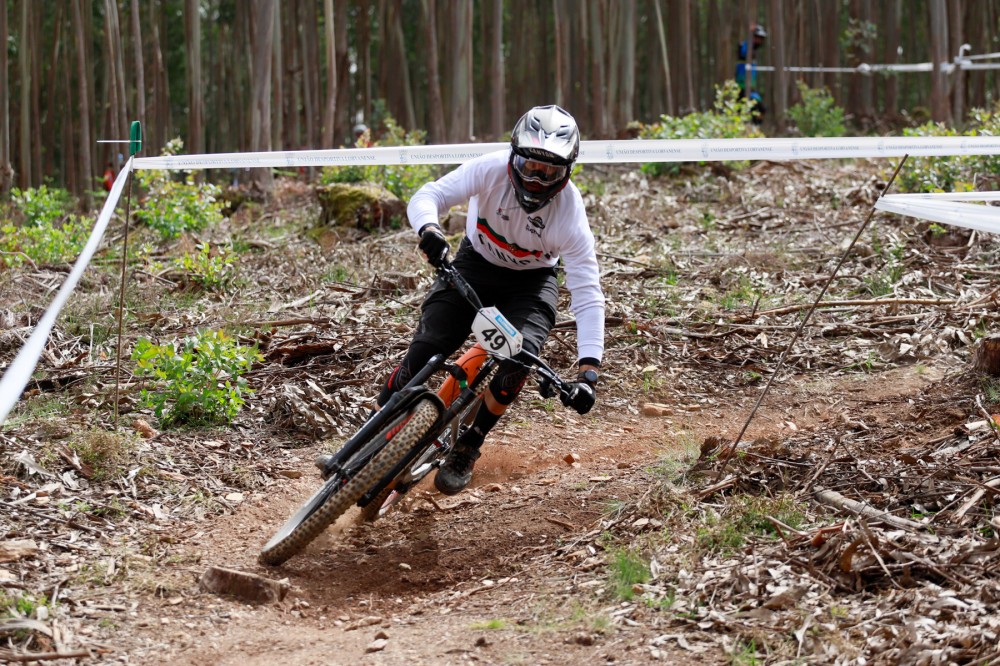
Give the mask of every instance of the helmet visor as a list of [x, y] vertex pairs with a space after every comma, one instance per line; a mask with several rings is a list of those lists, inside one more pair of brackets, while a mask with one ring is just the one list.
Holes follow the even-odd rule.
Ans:
[[520, 155], [514, 155], [513, 166], [526, 185], [533, 185], [544, 187], [556, 185], [566, 177], [569, 167], [562, 165], [555, 165]]

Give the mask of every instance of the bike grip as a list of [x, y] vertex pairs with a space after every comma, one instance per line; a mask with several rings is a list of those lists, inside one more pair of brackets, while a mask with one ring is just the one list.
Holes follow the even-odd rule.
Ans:
[[539, 380], [538, 390], [542, 398], [547, 398], [554, 397], [556, 392], [553, 386], [552, 381], [547, 378], [543, 378]]
[[588, 413], [592, 408], [596, 401], [596, 395], [594, 389], [587, 383], [582, 382], [574, 385], [574, 388], [569, 392], [570, 403], [567, 405], [570, 406], [581, 415]]

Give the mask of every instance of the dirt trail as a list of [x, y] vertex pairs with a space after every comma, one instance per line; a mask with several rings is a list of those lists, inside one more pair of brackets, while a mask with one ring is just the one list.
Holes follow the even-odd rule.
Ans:
[[[616, 504], [635, 499], [663, 478], [653, 469], [662, 461], [691, 455], [690, 447], [712, 434], [735, 434], [755, 394], [748, 390], [739, 403], [695, 411], [676, 410], [680, 417], [651, 418], [630, 414], [623, 404], [604, 405], [586, 419], [574, 415], [515, 412], [484, 451], [472, 489], [450, 499], [418, 488], [404, 508], [371, 525], [361, 525], [349, 514], [300, 555], [275, 570], [259, 566], [255, 560], [260, 545], [315, 487], [316, 477], [308, 462], [319, 447], [301, 450], [300, 477], [248, 498], [236, 512], [213, 520], [176, 545], [172, 558], [181, 564], [162, 569], [159, 593], [142, 596], [128, 638], [131, 663], [222, 664], [286, 664], [643, 663], [682, 656], [676, 647], [649, 647], [658, 634], [656, 625], [611, 621], [617, 604], [602, 585], [579, 584], [573, 566], [551, 554], [596, 527]], [[795, 391], [778, 385], [748, 434], [779, 436], [789, 428], [803, 429], [853, 413], [860, 404], [890, 416], [893, 399], [926, 386], [941, 375], [936, 371], [897, 370], [866, 378], [849, 377], [821, 384], [802, 382]], [[227, 566], [273, 578], [287, 577], [292, 591], [280, 605], [256, 607], [199, 592], [193, 578], [210, 565]], [[726, 662], [722, 652], [701, 655], [702, 663]], [[572, 467], [562, 459], [568, 453], [577, 453], [581, 463]], [[815, 399], [819, 394], [837, 396], [834, 407]], [[372, 652], [380, 635], [387, 637], [378, 651]]]
[[[259, 566], [255, 560], [259, 546], [316, 486], [316, 477], [307, 460], [320, 448], [302, 450], [301, 478], [278, 485], [270, 493], [254, 495], [235, 513], [216, 519], [176, 546], [174, 559], [187, 564], [162, 570], [161, 594], [142, 597], [130, 651], [133, 662], [201, 664], [422, 663], [582, 663], [607, 654], [620, 663], [648, 657], [634, 654], [627, 635], [605, 637], [593, 630], [602, 606], [608, 603], [592, 590], [571, 605], [557, 596], [569, 571], [537, 566], [537, 559], [596, 524], [613, 501], [625, 501], [642, 482], [643, 470], [666, 452], [665, 421], [603, 410], [587, 419], [561, 414], [536, 424], [513, 417], [484, 450], [472, 488], [450, 499], [419, 488], [404, 508], [371, 525], [360, 525], [348, 514], [303, 553], [276, 570]], [[197, 592], [193, 577], [209, 565], [227, 566], [273, 578], [287, 577], [293, 590], [280, 605], [255, 607]], [[375, 653], [365, 653], [380, 630], [389, 635], [385, 648]], [[580, 463], [573, 467], [562, 459], [570, 452], [579, 455]]]

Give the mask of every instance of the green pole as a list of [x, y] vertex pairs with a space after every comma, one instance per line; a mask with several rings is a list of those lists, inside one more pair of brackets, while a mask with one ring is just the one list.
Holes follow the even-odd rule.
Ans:
[[138, 120], [131, 123], [130, 129], [129, 150], [130, 156], [136, 155], [142, 148], [142, 133], [141, 124]]

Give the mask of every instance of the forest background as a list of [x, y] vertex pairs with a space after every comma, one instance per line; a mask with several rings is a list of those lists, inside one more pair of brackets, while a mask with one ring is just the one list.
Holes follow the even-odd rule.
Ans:
[[480, 0], [465, 2], [431, 0], [87, 0], [0, 0], [0, 111], [0, 193], [48, 184], [85, 196], [108, 166], [119, 167], [123, 146], [97, 143], [98, 139], [126, 139], [131, 120], [143, 121], [146, 155], [156, 155], [177, 136], [188, 153], [327, 148], [353, 144], [352, 125], [363, 121], [378, 135], [387, 119], [431, 144], [501, 139], [524, 110], [535, 104], [558, 103], [577, 116], [586, 139], [631, 136], [641, 124], [712, 108], [716, 85], [734, 76], [737, 46], [756, 21], [766, 25], [769, 37], [756, 60], [780, 71], [761, 73], [759, 83], [768, 112], [765, 132], [775, 136], [789, 132], [787, 109], [801, 98], [800, 80], [813, 89], [827, 89], [847, 114], [849, 133], [888, 132], [932, 120], [961, 126], [972, 108], [991, 106], [1000, 83], [994, 70], [886, 74], [786, 73], [782, 65], [851, 67], [866, 63], [950, 63], [965, 43], [975, 55], [996, 49], [1000, 3], [989, 0]]

